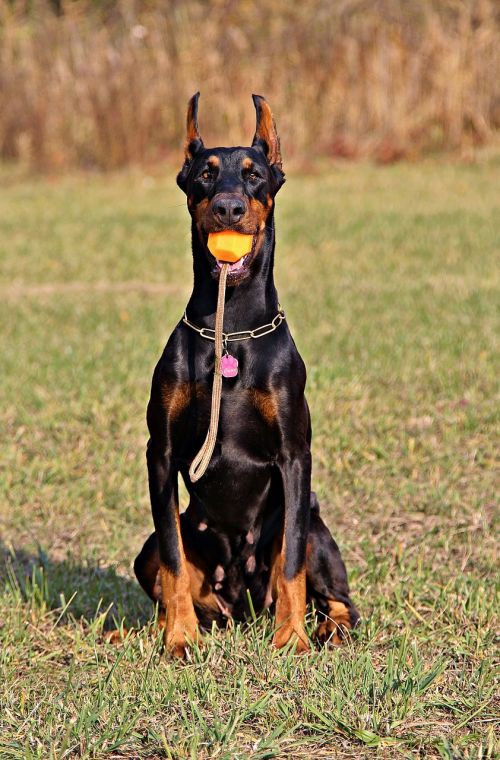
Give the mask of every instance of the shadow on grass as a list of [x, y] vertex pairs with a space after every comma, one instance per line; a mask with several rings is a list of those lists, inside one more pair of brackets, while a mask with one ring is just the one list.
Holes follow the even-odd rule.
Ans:
[[117, 573], [114, 567], [104, 567], [92, 562], [76, 562], [70, 558], [63, 560], [52, 560], [40, 546], [36, 555], [21, 548], [9, 548], [0, 540], [0, 595], [9, 595], [39, 610], [61, 611], [60, 624], [72, 618], [91, 623], [107, 612], [104, 622], [104, 631], [116, 628], [123, 620], [127, 627], [141, 627], [151, 618], [152, 606], [136, 580]]

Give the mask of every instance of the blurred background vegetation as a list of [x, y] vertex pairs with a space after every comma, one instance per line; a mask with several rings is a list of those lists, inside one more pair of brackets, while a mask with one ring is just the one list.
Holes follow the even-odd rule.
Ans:
[[445, 150], [470, 157], [477, 146], [493, 141], [500, 124], [500, 3], [496, 0], [308, 0], [296, 4], [285, 0], [92, 0], [0, 0], [0, 158], [40, 169], [54, 170], [75, 167], [111, 169], [133, 163], [149, 165], [177, 154], [182, 141], [184, 108], [189, 95], [201, 88], [203, 97], [202, 131], [206, 142], [247, 142], [255, 128], [250, 92], [262, 93], [272, 102], [288, 158], [311, 155], [371, 158], [383, 163]]

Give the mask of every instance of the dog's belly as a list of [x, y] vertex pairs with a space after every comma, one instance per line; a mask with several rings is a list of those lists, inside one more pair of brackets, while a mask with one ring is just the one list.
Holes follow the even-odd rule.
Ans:
[[194, 563], [203, 572], [202, 592], [192, 596], [201, 625], [208, 628], [214, 620], [219, 626], [224, 626], [228, 619], [242, 620], [249, 619], [253, 612], [259, 613], [272, 602], [270, 582], [273, 544], [254, 539], [253, 533], [244, 535], [239, 541], [234, 536], [222, 533], [216, 533], [212, 528], [206, 527], [201, 538], [194, 536], [192, 531], [183, 531], [183, 539], [189, 560]]
[[251, 615], [251, 608], [258, 612], [270, 604], [270, 571], [273, 546], [281, 531], [283, 512], [279, 482], [275, 469], [268, 463], [236, 459], [230, 463], [219, 453], [211, 463], [205, 475], [196, 484], [186, 483], [191, 498], [188, 508], [182, 516], [182, 535], [189, 552], [198, 558], [204, 569], [208, 585], [218, 605], [197, 610], [203, 625], [208, 625], [214, 620], [222, 626], [229, 616], [240, 621]]

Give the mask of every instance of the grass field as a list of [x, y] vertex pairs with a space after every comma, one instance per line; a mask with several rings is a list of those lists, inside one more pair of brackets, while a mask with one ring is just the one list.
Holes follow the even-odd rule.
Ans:
[[151, 529], [145, 466], [145, 411], [152, 369], [190, 291], [189, 218], [172, 172], [159, 175], [76, 176], [58, 180], [24, 179], [7, 170], [0, 171], [0, 318], [3, 338], [0, 417], [1, 430], [0, 758], [273, 758], [494, 758], [498, 704], [495, 688], [495, 516], [499, 471], [496, 467], [495, 413], [498, 409], [497, 314], [499, 299], [500, 162], [491, 161], [476, 166], [428, 164], [376, 168], [361, 165], [330, 168], [308, 177], [292, 175], [278, 198], [277, 280], [280, 296], [308, 369], [308, 396], [313, 418], [314, 483], [328, 523], [343, 550], [363, 625], [347, 647], [299, 658], [271, 650], [272, 618], [211, 635], [184, 665], [160, 656], [158, 642], [141, 635], [114, 649], [101, 635], [117, 621], [145, 624], [153, 612], [130, 572], [133, 558]]

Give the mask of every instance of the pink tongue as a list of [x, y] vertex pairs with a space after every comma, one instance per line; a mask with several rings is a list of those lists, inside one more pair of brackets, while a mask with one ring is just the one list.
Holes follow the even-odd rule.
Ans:
[[[245, 256], [243, 257], [237, 261], [231, 264], [229, 264], [229, 271], [232, 271], [237, 270], [242, 267], [245, 257]], [[223, 262], [224, 263], [228, 263], [219, 261], [218, 262], [219, 267], [221, 267]]]

